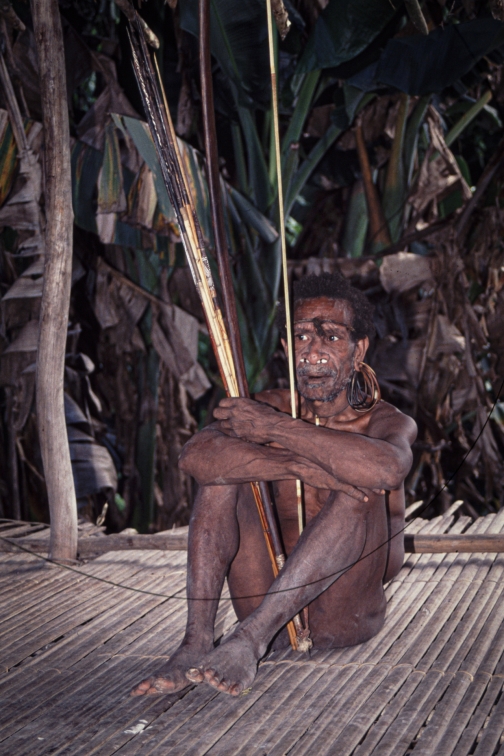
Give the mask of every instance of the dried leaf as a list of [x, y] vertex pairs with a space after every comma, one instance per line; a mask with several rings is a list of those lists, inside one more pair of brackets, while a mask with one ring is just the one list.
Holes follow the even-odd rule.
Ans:
[[13, 419], [13, 425], [16, 432], [20, 433], [23, 429], [27, 421], [33, 406], [35, 390], [35, 380], [36, 374], [35, 369], [36, 365], [33, 363], [22, 371], [17, 380], [14, 392]]
[[29, 320], [15, 339], [4, 351], [1, 358], [8, 354], [16, 352], [36, 352], [38, 347], [39, 324], [37, 320]]
[[117, 474], [110, 454], [106, 448], [96, 443], [90, 436], [90, 442], [86, 443], [81, 441], [69, 443], [69, 447], [77, 499], [110, 489], [117, 491]]
[[65, 392], [64, 397], [64, 401], [65, 417], [67, 426], [77, 424], [85, 424], [89, 427], [89, 420], [77, 403], [69, 394]]
[[2, 302], [15, 299], [38, 298], [42, 297], [43, 278], [34, 279], [21, 276], [14, 283], [3, 297]]
[[124, 115], [137, 119], [138, 115], [131, 105], [122, 91], [116, 83], [109, 83], [89, 110], [82, 119], [77, 128], [77, 132], [80, 140], [97, 150], [104, 151], [105, 131], [104, 125], [108, 120], [108, 116], [113, 113]]
[[153, 173], [144, 162], [132, 185], [128, 197], [128, 213], [127, 222], [150, 230], [153, 226], [153, 220], [158, 199], [156, 193]]
[[42, 276], [44, 272], [44, 258], [40, 257], [31, 264], [21, 275], [21, 276], [25, 277], [29, 277]]
[[40, 234], [36, 234], [21, 242], [18, 248], [17, 256], [24, 257], [29, 257], [37, 255], [43, 255], [45, 252], [45, 238]]
[[180, 381], [186, 390], [195, 401], [203, 396], [211, 386], [211, 384], [202, 367], [199, 363], [195, 362], [188, 372], [181, 376]]
[[466, 346], [466, 341], [464, 337], [452, 322], [451, 323], [445, 315], [438, 314], [434, 322], [434, 332], [430, 340], [428, 356], [433, 358], [441, 354], [445, 354], [464, 353]]
[[117, 217], [117, 213], [101, 213], [96, 215], [96, 224], [100, 241], [104, 244], [114, 244], [116, 233]]
[[399, 252], [399, 253], [385, 257], [380, 268], [380, 279], [384, 288], [388, 293], [393, 292], [399, 293], [407, 291], [427, 281], [432, 280], [432, 271], [429, 259], [423, 256], [405, 252]]
[[98, 207], [97, 212], [106, 214], [111, 213], [122, 213], [126, 208], [126, 199], [123, 184], [123, 176], [119, 144], [117, 136], [116, 128], [113, 122], [109, 121], [105, 127], [104, 153], [104, 157], [98, 180]]
[[462, 175], [454, 156], [445, 143], [440, 118], [435, 109], [430, 106], [426, 118], [429, 129], [431, 142], [421, 167], [416, 187], [414, 192], [409, 199], [410, 204], [414, 207], [419, 217], [427, 208], [431, 208], [432, 218], [437, 217], [438, 213], [437, 203], [456, 188], [461, 189], [464, 200], [469, 200], [472, 196], [471, 191]]
[[100, 324], [103, 329], [115, 327], [120, 329], [115, 332], [116, 346], [119, 350], [128, 349], [134, 334], [135, 327], [144, 312], [147, 305], [147, 299], [115, 278], [102, 258], [98, 258], [96, 286], [94, 305], [94, 312]]
[[19, 172], [10, 197], [0, 210], [0, 226], [9, 226], [17, 230], [28, 230], [40, 233], [40, 215], [39, 204], [41, 193], [41, 167], [38, 157], [29, 149], [19, 155]]

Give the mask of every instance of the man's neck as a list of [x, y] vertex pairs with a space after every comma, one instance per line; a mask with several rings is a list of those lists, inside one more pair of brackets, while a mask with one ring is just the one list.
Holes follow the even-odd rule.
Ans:
[[335, 399], [326, 402], [317, 400], [302, 399], [302, 403], [304, 410], [304, 414], [307, 416], [317, 417], [321, 419], [336, 418], [340, 420], [346, 420], [355, 418], [355, 412], [350, 406], [347, 399], [346, 391], [342, 391]]

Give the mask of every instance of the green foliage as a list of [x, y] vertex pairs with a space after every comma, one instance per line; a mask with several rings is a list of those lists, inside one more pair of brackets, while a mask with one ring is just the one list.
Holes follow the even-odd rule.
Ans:
[[[267, 47], [266, 13], [264, 4], [258, 0], [242, 0], [238, 4], [233, 0], [211, 0], [210, 29], [210, 43], [212, 55], [217, 60], [222, 71], [231, 86], [238, 105], [245, 107], [253, 107], [258, 104], [268, 108], [269, 102], [269, 88], [266, 84], [269, 79], [269, 67]], [[180, 0], [180, 23], [182, 29], [199, 39], [198, 0]]]
[[367, 48], [393, 18], [396, 12], [396, 6], [387, 0], [332, 0], [318, 18], [314, 31], [306, 46], [298, 66], [298, 73], [305, 73], [311, 71], [338, 66], [354, 58]]

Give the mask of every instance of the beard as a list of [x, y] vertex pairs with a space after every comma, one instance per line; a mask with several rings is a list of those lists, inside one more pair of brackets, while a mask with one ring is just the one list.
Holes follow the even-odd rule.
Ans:
[[297, 386], [299, 394], [304, 398], [311, 401], [330, 402], [337, 398], [350, 382], [350, 376], [346, 377], [342, 376], [338, 371], [326, 366], [306, 366], [306, 365], [297, 369], [296, 373], [297, 377]]

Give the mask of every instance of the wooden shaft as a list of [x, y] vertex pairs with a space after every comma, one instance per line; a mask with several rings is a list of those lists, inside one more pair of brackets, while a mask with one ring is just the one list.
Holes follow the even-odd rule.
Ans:
[[[85, 537], [78, 540], [78, 554], [82, 557], [88, 555], [120, 550], [188, 550], [188, 528], [184, 527], [167, 532], [150, 535], [112, 535], [101, 537]], [[416, 534], [404, 534], [405, 553], [504, 553], [504, 534], [475, 535], [467, 534], [463, 535], [437, 534], [430, 535]], [[14, 539], [7, 534], [0, 536], [0, 551], [18, 551], [17, 544], [35, 553], [43, 553], [49, 551], [49, 538], [18, 537]]]
[[214, 108], [210, 45], [210, 0], [199, 0], [199, 56], [205, 151], [208, 183], [217, 262], [221, 284], [224, 313], [228, 328], [228, 334], [235, 367], [240, 396], [247, 397], [249, 393], [244, 362], [227, 242], [220, 184], [218, 161], [217, 139]]
[[[219, 176], [217, 142], [211, 68], [210, 37], [210, 0], [199, 0], [199, 50], [204, 134], [207, 174], [217, 261], [222, 292], [222, 297], [229, 341], [240, 397], [249, 397], [249, 391], [243, 355], [226, 235]], [[267, 482], [252, 483], [252, 487], [275, 578], [279, 571], [279, 565], [285, 561]], [[288, 631], [292, 645], [296, 647], [296, 632], [293, 624], [289, 622]]]
[[64, 411], [64, 369], [71, 286], [73, 231], [72, 189], [70, 154], [70, 140], [63, 36], [57, 0], [32, 0], [32, 15], [38, 55], [45, 149], [45, 209], [46, 213], [44, 278], [37, 359], [36, 390], [37, 421], [51, 520], [51, 555], [54, 560], [75, 559], [77, 546], [77, 508]]
[[443, 534], [439, 535], [415, 534], [405, 534], [404, 539], [406, 553], [500, 553], [504, 552], [504, 534], [467, 534], [457, 535]]

